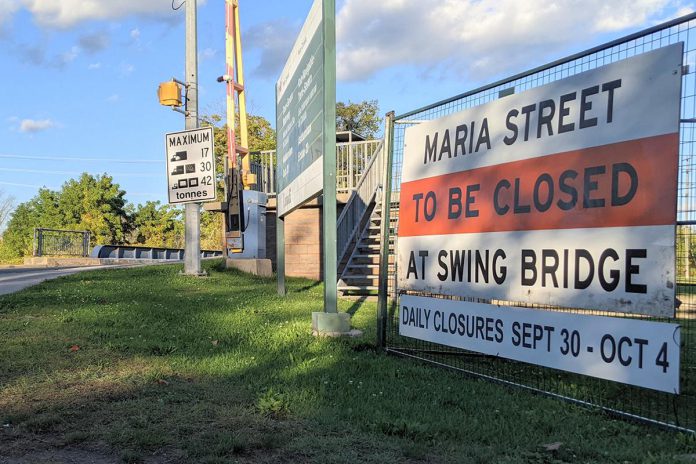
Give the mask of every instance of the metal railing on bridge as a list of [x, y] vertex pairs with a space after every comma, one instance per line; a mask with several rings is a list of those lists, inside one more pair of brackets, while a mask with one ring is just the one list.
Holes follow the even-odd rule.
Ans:
[[[336, 170], [337, 194], [348, 194], [357, 188], [361, 178], [370, 165], [370, 161], [381, 148], [382, 139], [365, 141], [337, 143], [336, 148]], [[252, 152], [251, 172], [257, 175], [257, 182], [253, 189], [267, 194], [272, 197], [276, 195], [276, 180], [275, 176], [276, 158], [275, 150]]]
[[63, 230], [44, 228], [34, 228], [33, 251], [33, 256], [37, 257], [48, 256], [78, 256], [85, 257], [89, 256], [90, 231]]

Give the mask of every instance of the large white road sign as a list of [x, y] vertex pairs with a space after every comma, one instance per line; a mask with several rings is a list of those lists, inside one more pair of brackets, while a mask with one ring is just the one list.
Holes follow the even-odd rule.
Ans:
[[215, 163], [213, 127], [208, 127], [173, 133], [165, 135], [169, 204], [210, 202], [216, 200], [216, 168]]
[[398, 287], [403, 290], [508, 301], [661, 316], [673, 316], [675, 295], [675, 240], [682, 50], [682, 43], [652, 51], [406, 129], [399, 216]]

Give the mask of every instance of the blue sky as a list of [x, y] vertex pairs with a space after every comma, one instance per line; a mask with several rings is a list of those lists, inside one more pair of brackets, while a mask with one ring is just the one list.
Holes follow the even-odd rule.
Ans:
[[[83, 172], [112, 174], [134, 204], [156, 199], [166, 203], [163, 134], [183, 128], [183, 116], [158, 105], [156, 90], [159, 82], [184, 75], [184, 8], [173, 12], [170, 0], [0, 0], [0, 85], [2, 100], [0, 107], [0, 190], [22, 203], [35, 195], [39, 186], [57, 189], [68, 179]], [[562, 56], [693, 11], [689, 1], [649, 0], [558, 0], [337, 0], [338, 73], [337, 96], [340, 101], [378, 100], [383, 114], [390, 110], [401, 113], [465, 91], [505, 75], [531, 68]], [[240, 0], [245, 73], [249, 111], [275, 122], [274, 84], [312, 0]], [[200, 113], [224, 113], [225, 87], [214, 80], [224, 71], [224, 0], [199, 1], [199, 63]]]

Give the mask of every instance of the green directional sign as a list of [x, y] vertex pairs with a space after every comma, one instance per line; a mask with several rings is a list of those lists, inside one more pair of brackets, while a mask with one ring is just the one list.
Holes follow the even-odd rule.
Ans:
[[285, 268], [284, 217], [293, 210], [322, 193], [322, 257], [324, 284], [324, 312], [337, 313], [336, 201], [336, 142], [335, 138], [336, 72], [335, 0], [315, 0], [276, 85], [277, 187], [277, 213], [276, 220], [278, 293], [285, 294], [284, 274]]
[[278, 213], [284, 215], [322, 192], [322, 156], [324, 152], [324, 92], [325, 88], [324, 75], [324, 39], [322, 1], [316, 0], [296, 41], [276, 86], [276, 114], [278, 170], [277, 169]]

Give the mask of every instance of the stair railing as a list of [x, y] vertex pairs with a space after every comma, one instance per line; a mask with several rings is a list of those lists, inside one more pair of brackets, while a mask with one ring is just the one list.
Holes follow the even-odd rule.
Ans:
[[350, 250], [354, 241], [371, 203], [374, 199], [382, 181], [383, 160], [384, 152], [381, 141], [354, 188], [337, 221], [337, 240], [338, 250], [337, 261], [340, 265]]

